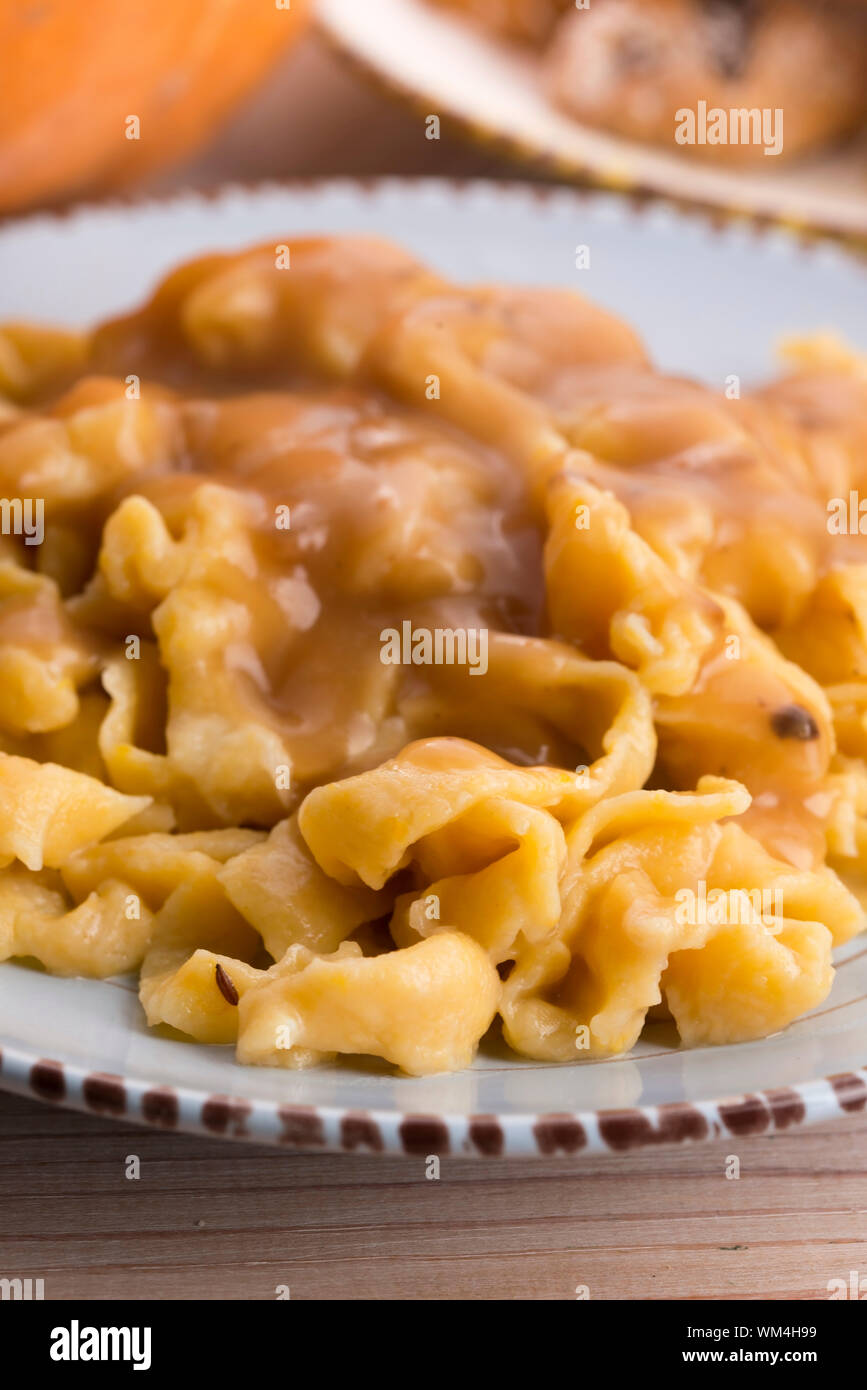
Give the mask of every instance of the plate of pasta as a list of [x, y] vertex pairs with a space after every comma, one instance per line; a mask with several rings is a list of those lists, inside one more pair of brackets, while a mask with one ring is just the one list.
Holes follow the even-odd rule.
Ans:
[[864, 264], [832, 244], [805, 244], [780, 229], [718, 226], [671, 208], [638, 209], [613, 197], [514, 185], [388, 180], [224, 189], [216, 195], [88, 207], [0, 227], [0, 1075], [0, 1086], [147, 1123], [299, 1147], [487, 1156], [593, 1152], [774, 1129], [864, 1109], [867, 1087], [867, 503], [867, 275]]

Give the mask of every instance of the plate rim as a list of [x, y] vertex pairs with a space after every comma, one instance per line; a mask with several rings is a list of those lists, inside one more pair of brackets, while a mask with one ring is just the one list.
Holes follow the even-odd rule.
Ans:
[[[280, 1147], [292, 1151], [413, 1157], [577, 1159], [775, 1133], [851, 1117], [867, 1110], [867, 1065], [825, 1077], [706, 1100], [607, 1109], [499, 1114], [424, 1113], [411, 1110], [291, 1104], [92, 1070], [82, 1064], [49, 1057], [30, 1046], [0, 1041], [0, 1090], [56, 1106], [157, 1129]], [[727, 217], [719, 207], [688, 202], [663, 194], [628, 193], [610, 188], [535, 183], [522, 179], [387, 174], [375, 176], [313, 176], [225, 181], [209, 187], [114, 195], [0, 218], [0, 234], [38, 224], [61, 224], [77, 217], [195, 201], [211, 203], [237, 192], [252, 196], [277, 192], [348, 190], [370, 197], [391, 187], [416, 190], [436, 185], [451, 195], [524, 196], [528, 203], [552, 200], [614, 202], [636, 219], [661, 203], [678, 222], [698, 222], [716, 236], [726, 236], [745, 225], [760, 236], [783, 235], [789, 251], [810, 256], [832, 243], [836, 253], [863, 272], [867, 243], [851, 245], [853, 239], [741, 209]]]
[[[863, 231], [781, 213], [760, 212], [737, 203], [672, 192], [612, 167], [599, 167], [559, 151], [545, 150], [518, 135], [463, 112], [437, 92], [434, 99], [464, 140], [496, 156], [501, 156], [523, 167], [526, 173], [534, 168], [550, 178], [580, 182], [577, 186], [664, 203], [685, 211], [700, 212], [715, 218], [781, 228], [800, 236], [841, 243], [867, 256], [867, 227]], [[358, 77], [381, 94], [410, 107], [417, 115], [424, 117], [434, 94], [429, 95], [378, 66], [357, 50], [324, 7], [315, 12], [313, 31]]]
[[867, 1066], [795, 1084], [701, 1101], [606, 1109], [506, 1114], [474, 1113], [468, 1115], [325, 1105], [301, 1105], [147, 1081], [137, 1077], [91, 1070], [80, 1064], [47, 1057], [27, 1046], [0, 1047], [0, 1090], [64, 1108], [160, 1130], [267, 1145], [295, 1151], [423, 1158], [586, 1158], [773, 1134], [860, 1115], [867, 1107]]
[[255, 197], [279, 193], [353, 193], [361, 197], [375, 197], [392, 189], [419, 192], [427, 187], [470, 199], [473, 195], [523, 197], [528, 204], [564, 201], [606, 203], [637, 219], [661, 214], [684, 224], [696, 223], [715, 237], [723, 239], [747, 232], [757, 241], [779, 239], [789, 251], [806, 256], [836, 254], [862, 272], [867, 268], [867, 234], [854, 234], [732, 205], [728, 207], [698, 199], [686, 198], [637, 184], [591, 182], [576, 184], [550, 178], [535, 180], [525, 170], [506, 177], [466, 174], [338, 174], [232, 178], [189, 187], [142, 190], [119, 188], [106, 195], [0, 214], [0, 243], [6, 233], [20, 233], [34, 227], [60, 225], [95, 215], [163, 209], [177, 203], [214, 204], [236, 195]]

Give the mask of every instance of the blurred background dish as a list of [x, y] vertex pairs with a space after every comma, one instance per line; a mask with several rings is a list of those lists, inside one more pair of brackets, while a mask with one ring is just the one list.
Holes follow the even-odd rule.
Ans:
[[[464, 133], [556, 175], [624, 189], [656, 192], [690, 203], [763, 215], [827, 231], [867, 235], [867, 8], [858, 0], [824, 0], [818, 7], [803, 0], [720, 0], [595, 0], [585, 11], [562, 0], [366, 0], [318, 0], [318, 20], [336, 45], [425, 112], [439, 116], [444, 132], [460, 127]], [[767, 128], [749, 143], [703, 141], [700, 129], [693, 144], [675, 142], [675, 113], [703, 102], [707, 111], [754, 109], [772, 124], [774, 111], [783, 109], [782, 148], [766, 157], [765, 145], [776, 147]]]
[[[703, 103], [709, 108], [782, 112], [779, 146], [773, 156], [787, 160], [849, 136], [867, 122], [867, 9], [861, 0], [661, 0], [573, 0], [427, 0], [431, 4], [463, 15], [489, 34], [530, 47], [538, 54], [539, 74], [553, 101], [578, 119], [600, 129], [669, 148], [675, 140], [678, 111]], [[760, 163], [766, 154], [763, 140], [732, 140], [682, 145], [686, 154], [732, 164]], [[745, 133], [758, 135], [749, 121]]]

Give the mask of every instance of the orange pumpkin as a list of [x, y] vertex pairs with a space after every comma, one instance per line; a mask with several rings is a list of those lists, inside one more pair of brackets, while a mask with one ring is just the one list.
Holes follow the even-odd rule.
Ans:
[[309, 12], [310, 0], [261, 0], [86, 0], [0, 0], [0, 211], [128, 183], [159, 166], [177, 160], [213, 134], [216, 127], [299, 32]]

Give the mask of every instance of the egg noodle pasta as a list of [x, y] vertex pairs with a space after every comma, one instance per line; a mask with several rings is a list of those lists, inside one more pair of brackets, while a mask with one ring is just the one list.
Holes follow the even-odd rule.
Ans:
[[867, 367], [832, 339], [789, 344], [790, 374], [743, 398], [658, 374], [630, 328], [571, 292], [452, 285], [384, 241], [310, 239], [203, 258], [173, 272], [141, 311], [85, 332], [0, 326], [0, 929], [0, 959], [97, 979], [137, 970], [146, 1022], [203, 1043], [233, 1045], [242, 1064], [297, 1068], [348, 1054], [374, 1055], [413, 1075], [466, 1067], [496, 1019], [508, 1048], [529, 1059], [571, 1062], [630, 1050], [650, 1018], [673, 1026], [686, 1046], [763, 1038], [823, 1002], [833, 982], [832, 951], [862, 929], [867, 898], [867, 547], [857, 493], [867, 473]]

